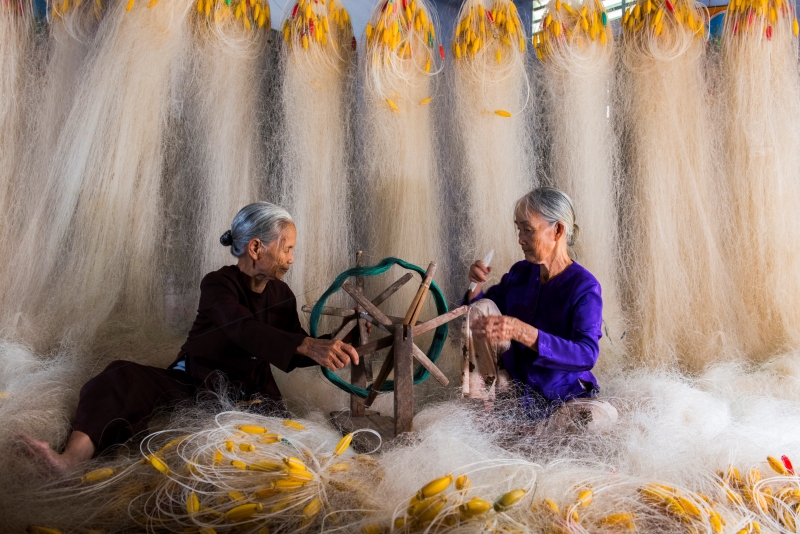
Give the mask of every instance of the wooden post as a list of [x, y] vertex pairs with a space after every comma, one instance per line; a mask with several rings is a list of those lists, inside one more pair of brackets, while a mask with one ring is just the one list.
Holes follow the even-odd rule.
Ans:
[[[435, 262], [431, 262], [428, 267], [414, 299], [408, 310], [402, 325], [398, 325], [395, 331], [406, 330], [405, 326], [415, 326], [437, 267]], [[396, 369], [396, 363], [393, 358], [396, 356], [395, 351], [390, 351], [387, 356], [379, 373], [376, 379], [373, 383], [365, 403], [367, 406], [371, 406], [376, 398], [379, 391], [394, 366]], [[376, 315], [374, 317], [384, 324], [389, 324], [387, 317], [382, 322], [380, 316]], [[410, 354], [413, 368], [413, 350]], [[409, 338], [411, 335], [411, 331], [409, 328]], [[396, 389], [395, 391], [395, 399], [397, 398]], [[347, 287], [343, 286], [346, 291]]]
[[[358, 365], [351, 363], [351, 383], [356, 386], [366, 389], [367, 379], [365, 365], [366, 356], [361, 356]], [[351, 395], [350, 404], [351, 412], [351, 416], [362, 417], [365, 415], [365, 407], [364, 400], [354, 395]], [[357, 347], [365, 344], [368, 340], [366, 334], [366, 327], [364, 319], [358, 318], [358, 329], [354, 336], [355, 340], [354, 345]], [[357, 255], [356, 266], [361, 268], [362, 264], [362, 251], [358, 251]], [[356, 283], [359, 288], [363, 290], [364, 285], [364, 281], [363, 277], [357, 277]], [[361, 307], [357, 305], [357, 313], [361, 312]]]
[[413, 428], [414, 396], [413, 387], [413, 335], [411, 326], [403, 325], [396, 328], [394, 334], [394, 400], [395, 436], [399, 436], [404, 433], [412, 432]]

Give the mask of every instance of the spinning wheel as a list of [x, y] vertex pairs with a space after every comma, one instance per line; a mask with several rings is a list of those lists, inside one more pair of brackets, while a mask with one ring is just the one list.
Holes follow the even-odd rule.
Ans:
[[[404, 318], [385, 315], [378, 307], [395, 293], [412, 278], [411, 272], [404, 275], [371, 300], [364, 293], [363, 275], [372, 275], [384, 272], [396, 264], [422, 272], [420, 268], [388, 257], [374, 267], [362, 268], [360, 251], [357, 260], [357, 268], [343, 273], [313, 308], [303, 306], [303, 311], [311, 313], [312, 335], [316, 334], [316, 327], [320, 315], [349, 318], [333, 335], [333, 339], [342, 339], [357, 327], [354, 345], [360, 357], [359, 365], [351, 364], [351, 383], [342, 387], [340, 379], [328, 371], [326, 376], [351, 394], [351, 411], [345, 416], [357, 424], [356, 418], [367, 418], [379, 426], [387, 426], [375, 420], [374, 415], [365, 413], [365, 407], [371, 406], [380, 391], [394, 391], [394, 436], [413, 431], [413, 386], [415, 382], [413, 368], [415, 360], [443, 386], [448, 386], [448, 380], [431, 358], [415, 344], [414, 338], [435, 329], [444, 332], [434, 352], [437, 357], [446, 336], [444, 325], [468, 312], [467, 305], [448, 311], [442, 298], [438, 316], [418, 324], [418, 319], [431, 287], [437, 264], [431, 262]], [[340, 287], [355, 301], [355, 310], [324, 306], [325, 300]], [[371, 355], [385, 348], [390, 349], [378, 374], [368, 389], [363, 389], [372, 378]], [[373, 341], [368, 341], [366, 325], [367, 321], [388, 335]], [[394, 382], [387, 381], [388, 376], [394, 370]], [[423, 380], [427, 375], [423, 372], [416, 382]], [[355, 279], [355, 284], [349, 279], [352, 274]], [[366, 421], [362, 426], [370, 426]]]

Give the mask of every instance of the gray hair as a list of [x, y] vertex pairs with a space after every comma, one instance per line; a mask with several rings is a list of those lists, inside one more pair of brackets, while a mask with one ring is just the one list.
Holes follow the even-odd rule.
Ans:
[[515, 213], [522, 213], [529, 217], [532, 213], [537, 213], [551, 223], [561, 222], [565, 227], [567, 243], [570, 247], [574, 245], [579, 229], [576, 223], [576, 215], [572, 201], [568, 195], [559, 189], [552, 187], [543, 186], [533, 190], [518, 200], [515, 207]]
[[248, 243], [256, 237], [266, 246], [280, 238], [282, 232], [288, 227], [294, 224], [292, 217], [283, 207], [268, 202], [261, 201], [250, 204], [241, 209], [233, 219], [231, 229], [225, 232], [220, 238], [220, 243], [224, 246], [230, 246], [232, 256], [241, 257], [245, 254]]

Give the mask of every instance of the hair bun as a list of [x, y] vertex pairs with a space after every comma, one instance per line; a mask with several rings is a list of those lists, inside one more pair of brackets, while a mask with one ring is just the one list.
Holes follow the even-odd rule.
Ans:
[[227, 230], [220, 238], [220, 242], [222, 245], [227, 247], [232, 245], [233, 243], [232, 235], [231, 230]]

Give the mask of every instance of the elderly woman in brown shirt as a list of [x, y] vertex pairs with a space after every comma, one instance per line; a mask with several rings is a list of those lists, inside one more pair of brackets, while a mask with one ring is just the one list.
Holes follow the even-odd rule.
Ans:
[[230, 247], [238, 262], [206, 275], [201, 282], [201, 295], [196, 319], [175, 361], [166, 370], [121, 360], [112, 362], [104, 371], [90, 380], [82, 387], [73, 430], [62, 454], [53, 451], [47, 443], [23, 436], [29, 448], [55, 470], [64, 471], [112, 445], [122, 443], [145, 428], [155, 408], [192, 397], [202, 387], [213, 387], [212, 380], [221, 373], [246, 397], [258, 396], [280, 403], [281, 395], [271, 371], [270, 364], [286, 372], [298, 367], [321, 365], [335, 371], [359, 359], [354, 347], [340, 341], [310, 338], [300, 325], [294, 294], [282, 280], [293, 262], [296, 230], [290, 214], [281, 207], [265, 202], [257, 202], [244, 207], [234, 218], [231, 229], [220, 238], [222, 245]]

